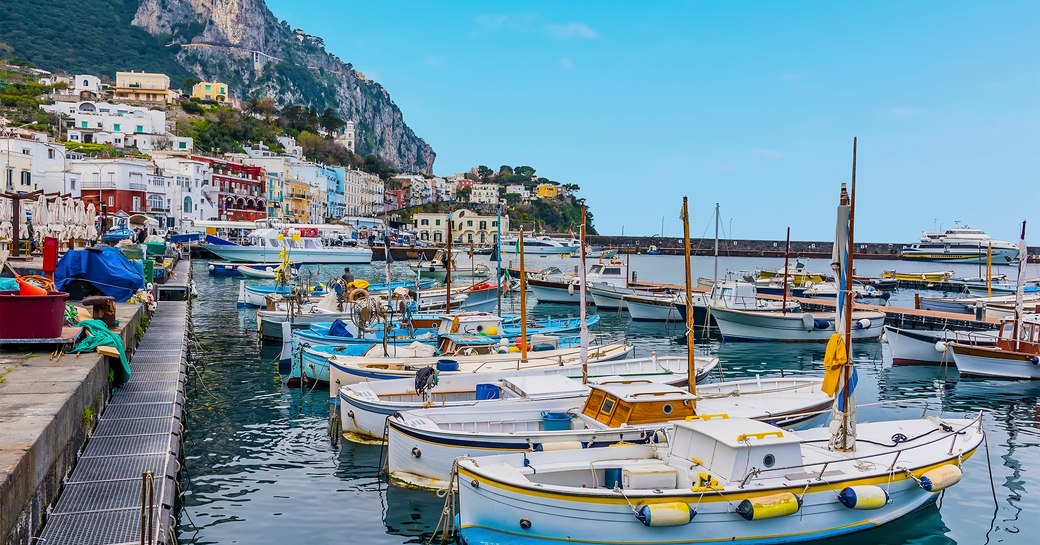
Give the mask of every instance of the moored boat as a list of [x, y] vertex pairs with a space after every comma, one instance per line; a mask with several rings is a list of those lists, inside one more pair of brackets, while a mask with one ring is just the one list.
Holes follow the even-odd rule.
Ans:
[[946, 343], [957, 342], [978, 346], [993, 346], [996, 341], [996, 333], [989, 331], [925, 330], [911, 330], [885, 325], [885, 338], [889, 347], [893, 365], [932, 365], [953, 364], [953, 357]]
[[675, 322], [683, 319], [676, 307], [675, 303], [677, 298], [675, 294], [667, 293], [638, 293], [625, 294], [623, 298], [632, 319], [638, 321], [656, 321]]

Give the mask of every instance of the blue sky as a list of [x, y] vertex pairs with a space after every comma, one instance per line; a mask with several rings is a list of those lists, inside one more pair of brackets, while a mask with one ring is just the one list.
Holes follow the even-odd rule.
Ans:
[[[682, 234], [678, 214], [682, 194], [691, 197], [692, 235], [705, 233], [715, 201], [722, 205], [723, 228], [739, 238], [782, 238], [788, 225], [794, 239], [832, 239], [838, 184], [850, 177], [852, 136], [859, 136], [857, 240], [913, 242], [922, 230], [963, 220], [999, 238], [1016, 240], [1020, 220], [1040, 218], [1040, 2], [629, 2], [380, 2], [267, 0], [272, 11], [293, 26], [323, 37], [328, 49], [386, 87], [409, 125], [437, 151], [436, 173], [449, 174], [478, 165], [531, 165], [548, 178], [580, 184], [602, 233], [657, 234], [664, 216], [666, 236]], [[1029, 239], [1040, 241], [1038, 220]]]

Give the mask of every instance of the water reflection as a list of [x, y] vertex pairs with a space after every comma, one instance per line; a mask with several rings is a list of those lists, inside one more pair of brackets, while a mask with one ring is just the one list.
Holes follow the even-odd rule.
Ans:
[[[195, 330], [202, 349], [194, 355], [197, 372], [189, 383], [185, 443], [186, 463], [180, 484], [185, 491], [178, 538], [182, 543], [294, 543], [306, 540], [330, 543], [427, 543], [437, 523], [444, 501], [430, 493], [390, 487], [376, 477], [386, 454], [381, 447], [339, 441], [333, 445], [326, 434], [328, 407], [326, 390], [288, 389], [276, 363], [277, 345], [258, 345], [253, 310], [236, 308], [238, 279], [207, 277], [203, 264], [196, 264], [196, 280], [201, 297], [192, 310]], [[940, 507], [931, 506], [893, 525], [821, 543], [829, 545], [880, 543], [892, 544], [1003, 543], [1033, 543], [1040, 514], [1037, 474], [1040, 458], [1040, 383], [959, 378], [953, 367], [893, 367], [883, 364], [882, 344], [856, 342], [853, 357], [860, 375], [857, 403], [894, 402], [858, 411], [860, 421], [920, 417], [923, 405], [906, 400], [927, 399], [931, 414], [962, 416], [984, 411], [993, 476], [990, 480], [986, 453], [981, 449], [965, 467], [963, 481], [943, 494]], [[721, 360], [720, 375], [727, 379], [822, 371], [823, 345], [778, 343], [727, 343], [698, 334], [697, 346], [710, 348]], [[632, 322], [626, 313], [605, 313], [592, 332], [634, 343], [638, 355], [684, 353], [683, 324]], [[681, 276], [681, 259], [659, 261], [642, 255], [632, 263], [647, 280], [674, 281]], [[578, 315], [577, 306], [537, 303], [530, 312], [533, 319]], [[675, 261], [680, 274], [674, 279], [650, 275], [658, 265]], [[352, 267], [358, 277], [383, 278], [383, 265]], [[405, 263], [394, 263], [394, 279], [414, 279]], [[518, 312], [515, 295], [505, 299], [504, 312]], [[905, 290], [891, 301], [912, 300], [913, 291]], [[991, 483], [998, 497], [995, 520], [992, 494]], [[335, 269], [323, 267], [320, 275], [331, 276]], [[201, 529], [196, 534], [188, 517]]]

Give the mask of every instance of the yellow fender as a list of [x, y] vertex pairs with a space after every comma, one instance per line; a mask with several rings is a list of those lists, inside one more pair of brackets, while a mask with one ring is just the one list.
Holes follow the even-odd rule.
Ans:
[[962, 479], [962, 472], [960, 468], [952, 464], [947, 464], [925, 472], [920, 479], [919, 484], [925, 490], [931, 492], [938, 492], [956, 484]]
[[645, 526], [650, 527], [682, 526], [691, 523], [697, 513], [694, 508], [688, 504], [683, 502], [669, 502], [667, 503], [649, 504], [640, 506], [636, 512], [636, 516]]
[[747, 520], [757, 520], [782, 517], [796, 513], [800, 509], [801, 501], [795, 494], [789, 492], [783, 492], [754, 498], [744, 499], [736, 508], [737, 513]]

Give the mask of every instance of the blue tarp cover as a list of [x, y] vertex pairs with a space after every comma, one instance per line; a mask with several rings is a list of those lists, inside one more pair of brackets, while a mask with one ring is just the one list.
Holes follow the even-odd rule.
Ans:
[[114, 297], [116, 301], [121, 303], [130, 299], [137, 290], [144, 288], [144, 276], [140, 266], [132, 263], [115, 247], [101, 247], [69, 251], [59, 260], [54, 275], [56, 289], [63, 292], [69, 284], [76, 280], [88, 281], [104, 294]]

